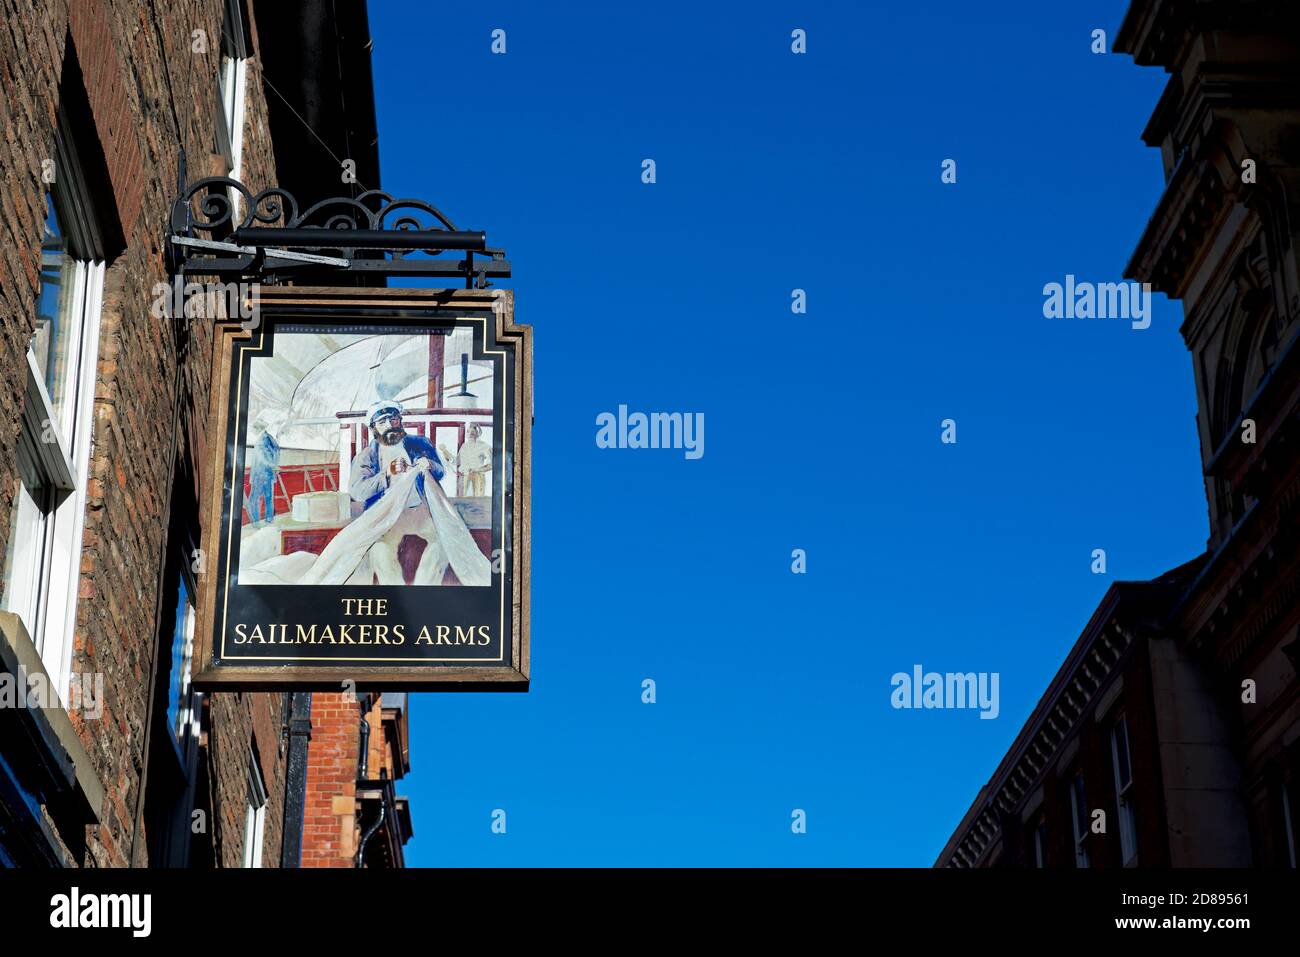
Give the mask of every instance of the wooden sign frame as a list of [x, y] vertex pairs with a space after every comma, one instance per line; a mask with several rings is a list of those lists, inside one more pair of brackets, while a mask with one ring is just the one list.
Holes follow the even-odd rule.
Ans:
[[[507, 290], [445, 290], [306, 287], [262, 287], [254, 292], [255, 320], [218, 321], [214, 344], [208, 449], [201, 478], [201, 547], [204, 551], [197, 596], [193, 686], [199, 690], [472, 690], [527, 691], [529, 680], [530, 501], [533, 364], [531, 327], [514, 323], [513, 293]], [[247, 448], [249, 360], [272, 354], [275, 336], [313, 331], [316, 324], [341, 331], [431, 334], [469, 327], [476, 347], [499, 378], [501, 402], [494, 401], [491, 512], [493, 608], [500, 603], [501, 627], [493, 619], [478, 634], [498, 657], [473, 657], [471, 649], [452, 641], [452, 630], [411, 610], [483, 604], [484, 588], [406, 584], [381, 589], [378, 575], [365, 586], [355, 584], [278, 586], [241, 584], [237, 557], [243, 526]], [[400, 651], [389, 641], [344, 648], [332, 646], [345, 632], [329, 621], [318, 630], [289, 618], [317, 615], [332, 603], [352, 609], [380, 607], [342, 604], [343, 600], [386, 591], [407, 617]], [[353, 624], [376, 624], [378, 619], [361, 614]], [[455, 637], [463, 640], [466, 629], [456, 628]], [[357, 633], [374, 637], [375, 627]]]

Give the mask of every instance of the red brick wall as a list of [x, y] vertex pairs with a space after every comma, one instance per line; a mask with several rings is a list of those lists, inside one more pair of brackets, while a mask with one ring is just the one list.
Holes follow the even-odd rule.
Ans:
[[[355, 800], [360, 740], [360, 709], [353, 695], [346, 693], [314, 693], [312, 697], [312, 734], [309, 749], [302, 849], [302, 867], [352, 867], [358, 837], [355, 818]], [[372, 744], [383, 736], [375, 710], [370, 716]]]
[[[141, 158], [140, 148], [124, 83], [124, 72], [114, 44], [114, 37], [100, 0], [70, 0], [69, 29], [81, 63], [96, 130], [108, 162], [108, 169], [119, 217], [127, 231], [134, 226], [141, 202], [142, 182], [137, 176]], [[131, 233], [126, 231], [126, 240], [131, 240]]]
[[[180, 143], [187, 149], [190, 179], [222, 171], [215, 156], [215, 103], [223, 3], [218, 0], [1, 0], [0, 7], [0, 81], [5, 89], [0, 115], [0, 449], [0, 555], [7, 539], [15, 476], [13, 455], [20, 430], [26, 348], [34, 328], [45, 186], [41, 180], [42, 160], [53, 157], [55, 119], [66, 38], [72, 36], [93, 112], [94, 136], [103, 143], [116, 208], [128, 246], [107, 268], [73, 671], [104, 673], [105, 705], [103, 720], [76, 722], [106, 793], [101, 822], [87, 837], [86, 865], [147, 864], [144, 835], [135, 833], [140, 791], [145, 782], [145, 734], [150, 681], [154, 666], [158, 583], [166, 553], [173, 404], [179, 400], [181, 427], [177, 448], [201, 477], [212, 341], [211, 329], [194, 320], [185, 361], [178, 366], [175, 328], [150, 314], [153, 286], [165, 280], [160, 236], [175, 190]], [[248, 753], [254, 738], [270, 795], [264, 862], [279, 862], [284, 783], [281, 695], [212, 695], [208, 761], [216, 859], [227, 866], [241, 860]], [[243, 166], [243, 179], [256, 190], [276, 181], [256, 54], [249, 68]], [[206, 31], [206, 51], [194, 53], [190, 37], [196, 28]], [[127, 861], [135, 837], [135, 859]]]

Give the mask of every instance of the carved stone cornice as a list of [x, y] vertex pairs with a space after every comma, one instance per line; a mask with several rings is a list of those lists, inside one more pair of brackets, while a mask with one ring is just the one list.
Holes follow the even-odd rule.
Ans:
[[1150, 582], [1123, 582], [1112, 585], [1014, 742], [937, 859], [935, 867], [980, 867], [1002, 836], [1001, 817], [1014, 816], [1043, 781], [1064, 748], [1104, 696], [1116, 671], [1121, 669], [1134, 638], [1169, 607], [1198, 567], [1199, 558]]
[[1210, 242], [1231, 209], [1234, 194], [1224, 178], [1223, 167], [1227, 158], [1218, 143], [1202, 150], [1200, 155], [1185, 154], [1177, 164], [1169, 182], [1125, 270], [1125, 277], [1150, 284], [1152, 288], [1172, 298], [1181, 298], [1203, 250]]
[[1138, 65], [1159, 65], [1172, 73], [1187, 59], [1191, 47], [1204, 32], [1214, 30], [1259, 32], [1264, 35], [1277, 34], [1285, 24], [1296, 22], [1296, 5], [1290, 0], [1133, 0], [1114, 38], [1113, 51], [1131, 55]]

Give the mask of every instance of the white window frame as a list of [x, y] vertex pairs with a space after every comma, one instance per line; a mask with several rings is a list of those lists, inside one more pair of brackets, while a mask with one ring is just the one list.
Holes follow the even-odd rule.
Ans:
[[[49, 516], [57, 490], [51, 487], [43, 474], [39, 490], [35, 495], [21, 474], [24, 470], [20, 459], [18, 489], [12, 507], [8, 560], [12, 564], [6, 570], [9, 576], [3, 599], [5, 609], [17, 614], [24, 623], [39, 653], [44, 602], [40, 599], [48, 592], [48, 575], [51, 540]], [[28, 372], [28, 391], [37, 380]]]
[[[244, 20], [247, 14], [242, 0], [226, 0], [222, 26], [222, 37], [219, 45], [220, 61], [218, 72], [218, 84], [221, 115], [225, 125], [225, 142], [230, 152], [230, 178], [241, 180], [248, 62], [251, 53], [245, 38]], [[231, 204], [232, 216], [236, 225], [241, 216], [242, 194], [232, 188], [228, 193]]]
[[239, 180], [242, 167], [243, 133], [245, 114], [245, 97], [247, 74], [247, 59], [223, 55], [219, 82], [223, 112], [231, 150], [231, 177]]
[[[52, 497], [43, 513], [26, 494], [15, 505], [19, 510], [17, 533], [11, 547], [13, 575], [5, 606], [19, 613], [62, 701], [67, 701], [76, 617], [89, 464], [93, 445], [94, 406], [105, 264], [102, 260], [79, 259], [69, 249], [71, 294], [62, 387], [63, 409], [57, 416], [31, 345], [27, 350], [27, 385], [23, 421], [26, 440], [38, 450], [33, 464]], [[74, 187], [59, 196], [69, 206], [84, 202]], [[69, 225], [61, 215], [60, 224], [67, 237]]]
[[1070, 783], [1070, 799], [1072, 815], [1071, 824], [1074, 837], [1075, 857], [1076, 868], [1085, 869], [1091, 867], [1086, 842], [1089, 832], [1087, 807], [1079, 808], [1079, 791], [1084, 789], [1086, 802], [1086, 784], [1083, 779], [1083, 775], [1080, 771], [1074, 775]]
[[265, 836], [265, 819], [268, 796], [255, 751], [250, 747], [248, 755], [249, 764], [248, 779], [248, 800], [245, 825], [243, 857], [243, 868], [262, 868], [263, 847]]
[[[1136, 829], [1135, 813], [1132, 802], [1132, 790], [1133, 768], [1130, 741], [1124, 715], [1120, 715], [1111, 730], [1111, 750], [1117, 805], [1122, 865], [1131, 866], [1137, 862]], [[1126, 783], [1121, 776], [1120, 741], [1122, 733], [1125, 764], [1128, 769], [1129, 779]]]

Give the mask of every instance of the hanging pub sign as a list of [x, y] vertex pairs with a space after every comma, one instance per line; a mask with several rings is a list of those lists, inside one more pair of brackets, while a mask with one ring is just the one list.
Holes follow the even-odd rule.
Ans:
[[505, 291], [272, 287], [257, 291], [253, 318], [217, 324], [207, 475], [203, 476], [203, 543], [194, 685], [199, 689], [368, 688], [523, 690], [528, 686], [529, 448], [531, 421], [531, 329], [513, 322], [513, 296]]

